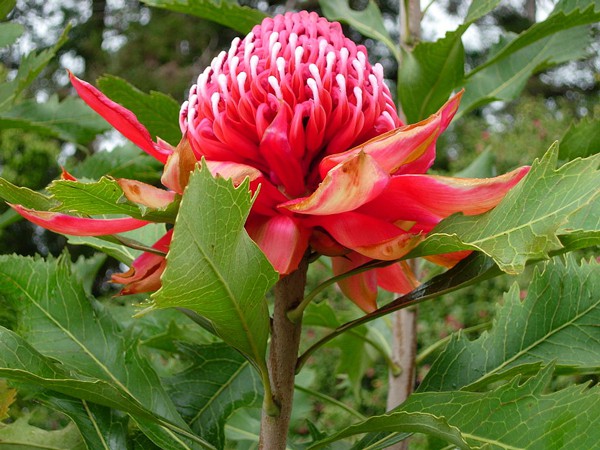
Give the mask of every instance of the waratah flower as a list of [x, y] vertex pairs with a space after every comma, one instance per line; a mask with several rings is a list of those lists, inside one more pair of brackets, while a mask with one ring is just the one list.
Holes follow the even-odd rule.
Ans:
[[[450, 99], [437, 113], [417, 124], [404, 125], [399, 118], [389, 90], [385, 84], [382, 65], [369, 63], [366, 50], [344, 36], [340, 25], [305, 11], [267, 18], [243, 39], [236, 38], [228, 51], [221, 52], [198, 78], [181, 110], [180, 121], [183, 139], [175, 150], [159, 140], [156, 144], [134, 114], [107, 98], [94, 87], [72, 76], [72, 81], [80, 96], [127, 138], [166, 165], [162, 180], [169, 192], [126, 179], [120, 182], [126, 196], [134, 202], [155, 206], [168, 204], [176, 193], [183, 193], [193, 165], [204, 157], [212, 174], [231, 179], [237, 185], [249, 176], [252, 191], [261, 187], [246, 224], [247, 231], [282, 276], [295, 270], [307, 249], [333, 258], [333, 271], [338, 275], [371, 260], [395, 261], [408, 253], [442, 219], [454, 213], [479, 214], [493, 208], [526, 173], [527, 167], [493, 179], [462, 179], [424, 174], [434, 162], [436, 140], [449, 124], [458, 107], [461, 92]], [[384, 267], [355, 275], [339, 283], [343, 292], [367, 312], [376, 308], [377, 287], [403, 294], [418, 284], [405, 261]], [[113, 280], [126, 284], [126, 293], [155, 290], [166, 262], [161, 255], [143, 254], [128, 273], [115, 276]], [[439, 256], [433, 261], [450, 266], [466, 254]], [[155, 244], [155, 249], [168, 249], [170, 233]], [[34, 212], [19, 211], [31, 219]]]

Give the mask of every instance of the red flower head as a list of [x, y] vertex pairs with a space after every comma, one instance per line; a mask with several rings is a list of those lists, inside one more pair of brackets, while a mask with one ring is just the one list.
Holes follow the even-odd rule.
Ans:
[[[281, 275], [294, 271], [308, 248], [333, 258], [333, 269], [337, 275], [371, 260], [395, 260], [405, 255], [442, 219], [456, 212], [480, 214], [494, 207], [527, 172], [527, 167], [493, 179], [459, 179], [425, 174], [435, 159], [435, 141], [449, 124], [458, 107], [461, 92], [448, 101], [436, 114], [417, 124], [404, 126], [399, 118], [379, 64], [370, 65], [365, 47], [356, 45], [342, 34], [341, 26], [304, 11], [267, 18], [242, 40], [235, 38], [229, 50], [218, 55], [190, 89], [189, 99], [182, 106], [180, 120], [183, 138], [175, 152], [162, 142], [155, 143], [133, 114], [108, 99], [89, 84], [71, 77], [81, 97], [132, 141], [166, 165], [162, 181], [171, 191], [182, 193], [194, 163], [204, 157], [211, 172], [233, 180], [236, 185], [249, 176], [253, 191], [261, 186], [245, 228]], [[345, 294], [367, 312], [376, 308], [377, 286], [398, 293], [406, 293], [418, 284], [406, 264], [402, 262], [347, 278], [339, 284]], [[143, 292], [158, 287], [164, 266], [163, 257], [142, 255], [129, 272], [114, 279], [127, 285], [126, 292]], [[148, 204], [167, 203], [173, 194], [136, 184], [135, 189], [128, 189], [132, 182], [120, 182], [127, 196], [142, 195]], [[439, 256], [433, 261], [450, 266], [466, 254]], [[165, 249], [170, 241], [170, 233], [154, 245]]]

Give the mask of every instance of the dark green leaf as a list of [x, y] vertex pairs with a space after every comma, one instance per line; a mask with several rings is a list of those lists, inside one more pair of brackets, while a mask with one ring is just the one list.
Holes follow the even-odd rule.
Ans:
[[139, 206], [126, 200], [119, 184], [114, 180], [103, 176], [99, 181], [90, 183], [66, 180], [56, 180], [48, 187], [48, 191], [52, 194], [52, 198], [61, 203], [52, 209], [55, 211], [93, 215], [124, 214], [135, 218], [157, 222], [174, 222], [178, 207], [177, 199], [165, 209], [154, 209]]
[[180, 140], [182, 135], [179, 125], [180, 104], [168, 95], [152, 91], [148, 95], [122, 79], [114, 76], [103, 76], [98, 81], [98, 85], [105, 95], [133, 112], [141, 123], [145, 126], [154, 138], [159, 137], [173, 145], [177, 144]]
[[448, 34], [443, 38], [435, 42], [422, 42], [417, 45], [412, 52], [402, 51], [402, 63], [399, 68], [398, 77], [398, 96], [408, 123], [413, 123], [422, 120], [435, 113], [448, 99], [454, 88], [462, 83], [464, 72], [464, 50], [461, 38], [466, 26]]
[[[0, 23], [0, 48], [13, 44], [22, 34], [25, 28], [20, 24], [14, 23]], [[1, 16], [1, 10], [0, 13]]]
[[[5, 329], [0, 335], [0, 375], [35, 384], [43, 388], [122, 410], [131, 414], [143, 431], [160, 445], [171, 444], [164, 448], [182, 449], [193, 448], [199, 439], [188, 440], [178, 436], [171, 429], [176, 428], [181, 433], [189, 433], [189, 429], [175, 408], [150, 364], [139, 354], [136, 337], [120, 328], [101, 306], [87, 296], [77, 277], [72, 274], [66, 257], [51, 261], [14, 256], [0, 256], [0, 293], [10, 305], [17, 310], [18, 329], [23, 338]], [[168, 420], [175, 425], [165, 426]]]
[[141, 0], [147, 5], [166, 9], [192, 15], [215, 22], [243, 33], [247, 33], [251, 30], [253, 26], [261, 22], [267, 16], [256, 9], [245, 6], [241, 6], [234, 0]]
[[600, 329], [596, 326], [600, 321], [600, 266], [596, 262], [577, 264], [571, 256], [564, 264], [559, 258], [547, 264], [542, 272], [536, 271], [525, 300], [520, 300], [518, 286], [514, 286], [504, 299], [504, 303], [499, 309], [493, 328], [474, 341], [470, 341], [460, 333], [455, 336], [432, 366], [430, 371], [419, 387], [419, 391], [439, 391], [459, 389], [465, 386], [481, 385], [499, 377], [505, 378], [514, 370], [524, 371], [523, 364], [534, 370], [536, 365], [554, 362], [563, 370], [594, 371], [600, 370]]
[[175, 226], [173, 238], [167, 258], [167, 266], [162, 278], [162, 288], [153, 295], [156, 307], [182, 307], [196, 312], [211, 321], [220, 337], [226, 342], [245, 354], [259, 369], [265, 370], [265, 355], [269, 326], [269, 318], [265, 296], [268, 289], [276, 283], [278, 276], [264, 255], [246, 233], [244, 225], [252, 203], [247, 180], [235, 189], [230, 181], [212, 177], [206, 167], [193, 173], [183, 198]]
[[366, 36], [382, 42], [387, 45], [397, 60], [400, 60], [399, 48], [398, 44], [393, 41], [386, 30], [381, 13], [377, 5], [373, 0], [369, 0], [366, 7], [362, 10], [358, 11], [351, 8], [347, 0], [319, 0], [319, 4], [325, 17], [332, 21], [338, 21], [346, 23], [350, 25]]
[[477, 216], [454, 215], [440, 223], [423, 242], [407, 257], [413, 257], [438, 253], [444, 253], [468, 249], [481, 251], [492, 257], [503, 271], [510, 273], [517, 273], [522, 271], [527, 261], [546, 258], [549, 252], [560, 249], [562, 245], [557, 235], [558, 231], [572, 213], [591, 206], [595, 198], [599, 195], [600, 173], [597, 168], [600, 161], [600, 155], [572, 161], [555, 170], [558, 153], [558, 147], [555, 143], [541, 160], [536, 160], [527, 176], [509, 192], [497, 207], [487, 213]]
[[0, 128], [18, 128], [61, 139], [82, 144], [88, 144], [99, 134], [109, 129], [109, 125], [78, 98], [68, 97], [60, 103], [57, 96], [53, 95], [43, 103], [38, 103], [34, 100], [28, 100], [20, 103], [10, 109], [0, 113]]
[[261, 381], [248, 361], [238, 352], [223, 342], [211, 345], [193, 346], [181, 344], [180, 350], [185, 358], [192, 363], [186, 370], [164, 380], [166, 387], [178, 409], [193, 431], [220, 449], [224, 446], [224, 428], [227, 418], [236, 410], [242, 407], [259, 406], [262, 395]]
[[94, 450], [123, 449], [127, 448], [127, 416], [115, 410], [89, 402], [68, 397], [59, 398], [57, 397], [42, 398], [44, 404], [67, 415], [74, 422], [87, 446], [88, 450]]
[[0, 20], [4, 20], [16, 5], [16, 0], [0, 0]]
[[584, 119], [578, 123], [574, 123], [570, 125], [560, 142], [560, 148], [559, 157], [563, 159], [574, 159], [578, 157], [586, 157], [600, 152], [600, 119]]

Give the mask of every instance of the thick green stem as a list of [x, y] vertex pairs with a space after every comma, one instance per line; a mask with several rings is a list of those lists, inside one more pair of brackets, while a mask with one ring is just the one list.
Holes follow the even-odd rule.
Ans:
[[275, 302], [272, 324], [272, 331], [268, 363], [272, 401], [279, 409], [279, 414], [275, 416], [269, 415], [268, 411], [263, 411], [261, 422], [259, 449], [266, 450], [285, 450], [293, 401], [295, 370], [297, 363], [301, 329], [301, 317], [294, 322], [290, 321], [287, 315], [289, 311], [297, 307], [303, 299], [308, 265], [308, 257], [304, 257], [297, 270], [281, 279], [274, 288]]

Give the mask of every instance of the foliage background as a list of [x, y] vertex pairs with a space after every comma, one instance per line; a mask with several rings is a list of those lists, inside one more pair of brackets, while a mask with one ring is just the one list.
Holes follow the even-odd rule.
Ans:
[[[20, 96], [19, 102], [45, 102], [56, 94], [62, 102], [71, 94], [64, 68], [72, 69], [80, 78], [92, 81], [107, 74], [127, 80], [144, 92], [157, 91], [172, 96], [179, 104], [193, 80], [236, 33], [229, 28], [188, 15], [152, 8], [134, 1], [54, 1], [20, 0], [9, 19], [24, 26], [25, 32], [15, 45], [1, 50], [0, 74], [10, 81], [27, 53], [54, 45], [69, 21], [73, 24], [68, 38], [42, 73]], [[529, 80], [518, 100], [508, 103], [496, 103], [477, 109], [459, 121], [439, 140], [435, 172], [455, 174], [479, 157], [478, 174], [487, 175], [504, 172], [542, 156], [552, 142], [563, 137], [574, 120], [598, 120], [600, 91], [598, 42], [596, 38], [586, 57], [561, 67], [541, 71]], [[310, 435], [311, 420], [321, 429], [333, 429], [350, 424], [357, 414], [367, 416], [384, 412], [388, 367], [379, 350], [389, 342], [389, 320], [381, 319], [361, 330], [375, 346], [353, 336], [345, 336], [316, 355], [299, 379], [293, 430], [298, 437]], [[57, 177], [63, 165], [78, 176], [95, 178], [108, 171], [117, 176], [132, 174], [158, 184], [160, 167], [125, 145], [101, 120], [90, 125], [87, 135], [75, 141], [55, 132], [42, 132], [34, 126], [25, 131], [0, 124], [0, 176], [17, 185], [39, 190]], [[418, 343], [422, 368], [417, 378], [421, 380], [441, 348], [439, 340], [462, 328], [472, 329], [467, 336], [475, 337], [488, 327], [515, 278], [503, 276], [440, 298], [419, 308]], [[478, 31], [467, 48], [466, 64], [472, 67], [481, 62], [498, 37], [522, 31], [534, 22], [537, 14], [552, 8], [551, 2], [528, 1], [523, 4], [504, 3], [475, 25]], [[74, 262], [80, 255], [93, 256], [91, 249], [70, 244], [62, 237], [19, 220], [4, 206], [0, 206], [0, 253], [60, 255], [66, 245]], [[77, 432], [63, 415], [55, 413], [35, 393], [22, 388], [10, 411], [10, 420], [26, 431], [31, 427], [52, 432], [59, 448], [77, 448]], [[137, 330], [142, 334], [155, 367], [161, 374], [172, 375], [188, 364], [184, 358], [174, 358], [159, 330], [166, 325], [183, 336], [193, 335], [198, 342], [211, 343], [214, 339], [167, 315], [142, 320]], [[107, 282], [112, 272], [119, 270], [120, 261], [113, 258], [95, 257], [87, 272], [98, 274], [90, 285], [91, 292], [101, 298], [102, 305], [126, 323], [133, 312], [135, 300], [111, 297], [117, 290]], [[252, 440], [246, 431], [259, 417], [257, 408], [238, 410], [226, 427], [232, 448], [245, 448]], [[436, 14], [456, 20], [465, 16], [467, 4], [460, 0], [436, 3], [424, 21], [424, 37], [440, 36], [434, 28]], [[348, 36], [367, 45], [372, 59], [381, 61], [390, 80], [397, 79], [397, 66], [388, 48], [345, 26]], [[292, 8], [320, 10], [317, 2], [270, 2], [262, 1], [245, 3], [264, 12], [275, 13]], [[396, 40], [397, 3], [390, 0], [377, 3]], [[332, 303], [341, 316], [356, 317], [357, 311], [346, 301], [330, 293]], [[0, 324], [10, 327], [14, 324], [14, 309], [4, 301], [0, 310]], [[353, 408], [348, 413], [315, 394], [322, 393]], [[411, 441], [414, 448], [436, 444], [422, 438]], [[598, 381], [596, 374], [577, 376], [575, 382]], [[563, 387], [568, 381], [558, 376], [550, 381], [555, 388]], [[313, 269], [310, 282], [314, 285], [325, 275]], [[103, 86], [118, 92], [115, 81], [105, 77]], [[308, 333], [318, 337], [324, 330], [317, 325]], [[353, 9], [364, 9], [366, 2], [350, 2]], [[256, 399], [244, 399], [239, 403], [261, 405]], [[423, 266], [424, 273], [433, 273], [434, 267]], [[181, 355], [192, 354], [198, 349], [182, 350]], [[592, 30], [597, 39], [600, 33], [597, 26]], [[122, 146], [111, 154], [106, 149]], [[317, 310], [314, 323], [319, 324]]]

